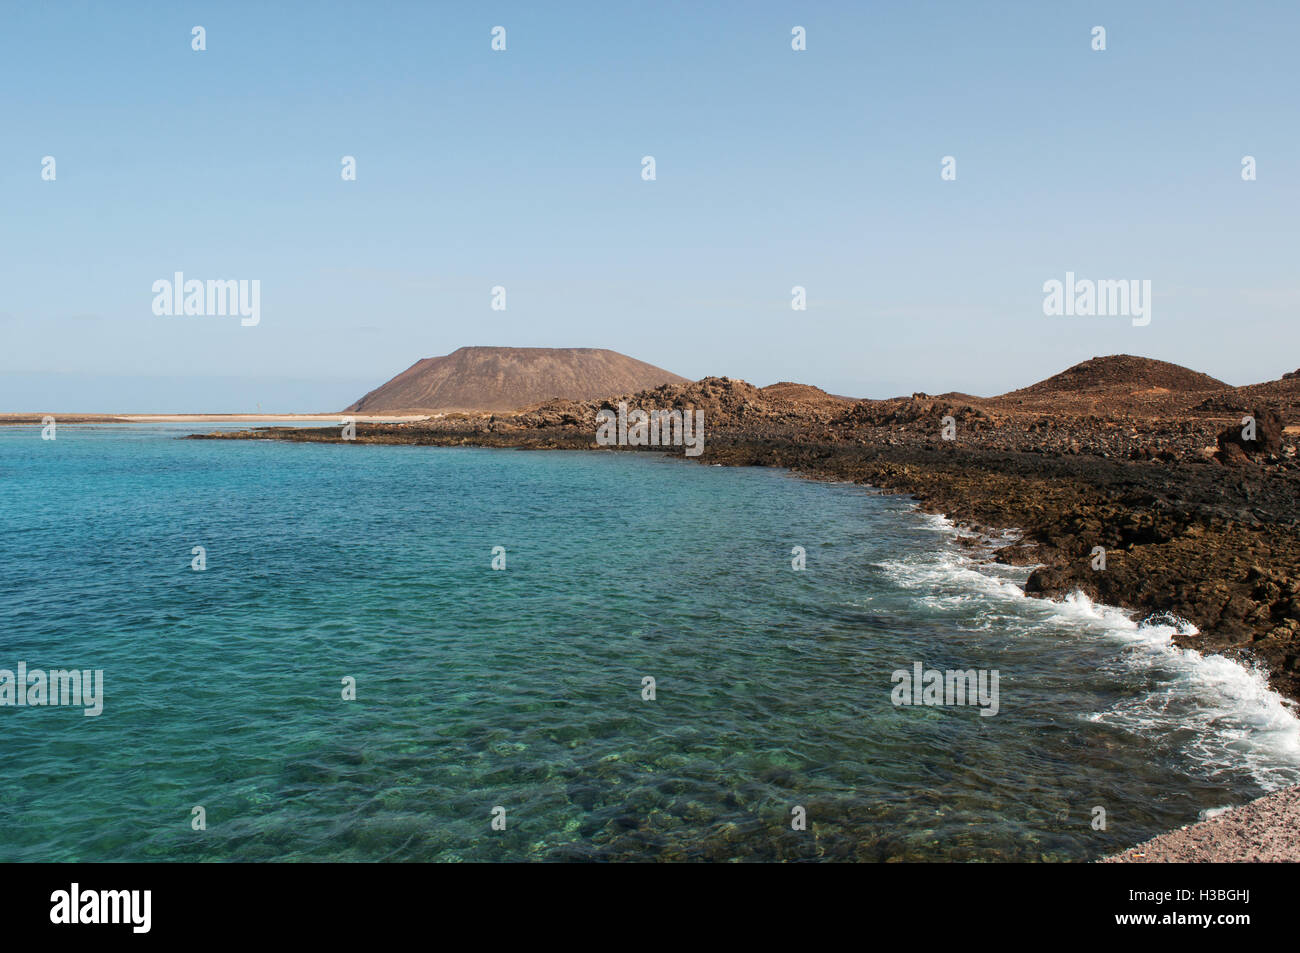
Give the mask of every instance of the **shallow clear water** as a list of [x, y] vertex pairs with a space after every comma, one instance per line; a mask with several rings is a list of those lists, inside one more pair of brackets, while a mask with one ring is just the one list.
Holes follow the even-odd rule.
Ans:
[[[1089, 860], [1300, 778], [1300, 726], [1261, 678], [1237, 666], [1168, 648], [1172, 625], [1138, 628], [1121, 613], [1080, 602], [1053, 604], [1022, 597], [1023, 570], [975, 569], [944, 522], [858, 487], [805, 482], [777, 470], [714, 468], [630, 453], [566, 453], [178, 440], [189, 426], [60, 426], [57, 441], [41, 441], [38, 427], [0, 428], [0, 669], [103, 668], [106, 698], [99, 718], [70, 707], [0, 707], [0, 860], [469, 860], [597, 858]], [[1000, 708], [894, 706], [891, 673], [917, 662], [928, 668], [999, 670]], [[791, 571], [791, 546], [807, 548], [807, 570]], [[808, 830], [790, 830], [793, 806], [807, 809]], [[207, 548], [207, 571], [190, 569], [194, 545]], [[490, 569], [496, 545], [507, 547], [507, 570]], [[342, 677], [356, 678], [357, 700], [341, 699]], [[657, 679], [656, 700], [641, 699], [642, 677]], [[190, 828], [196, 805], [206, 809], [207, 830]], [[490, 829], [495, 806], [505, 807], [506, 830]], [[1106, 830], [1092, 829], [1093, 807], [1106, 808]]]

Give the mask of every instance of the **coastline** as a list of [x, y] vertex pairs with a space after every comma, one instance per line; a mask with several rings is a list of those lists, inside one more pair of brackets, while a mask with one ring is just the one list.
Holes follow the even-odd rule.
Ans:
[[[1196, 631], [1175, 633], [1172, 644], [1206, 656], [1221, 655], [1247, 668], [1259, 666], [1293, 714], [1300, 691], [1296, 618], [1300, 618], [1300, 548], [1295, 544], [1300, 483], [1294, 470], [1229, 470], [1200, 455], [1178, 454], [1169, 459], [1117, 459], [1111, 455], [940, 443], [931, 436], [894, 430], [834, 439], [805, 426], [782, 434], [756, 433], [748, 428], [714, 430], [698, 462], [708, 465], [781, 467], [804, 479], [858, 484], [882, 493], [910, 496], [920, 511], [948, 518], [958, 532], [955, 541], [979, 551], [979, 560], [1034, 568], [1024, 588], [1026, 596], [1056, 600], [1078, 590], [1098, 605], [1120, 608], [1138, 621], [1174, 616], [1191, 622]], [[1281, 846], [1294, 837], [1300, 785], [1239, 805], [1219, 818], [1168, 833], [1115, 856], [1117, 860], [1300, 860]], [[667, 453], [687, 459], [679, 448], [607, 448], [594, 445], [593, 432], [571, 414], [558, 428], [545, 419], [456, 416], [433, 424], [359, 426], [354, 443]], [[264, 428], [191, 435], [193, 439], [271, 439], [301, 442], [345, 442], [330, 429]], [[1105, 571], [1095, 571], [1090, 556], [1098, 542], [1109, 543]], [[1191, 435], [1191, 442], [1203, 445], [1204, 433]]]
[[[793, 434], [776, 440], [725, 432], [712, 434], [704, 453], [693, 460], [708, 465], [781, 467], [804, 478], [866, 485], [880, 492], [910, 496], [924, 512], [946, 516], [960, 528], [980, 536], [999, 536], [1014, 527], [1021, 539], [996, 551], [991, 559], [1009, 565], [1036, 566], [1025, 586], [1026, 595], [1057, 600], [1077, 590], [1095, 602], [1133, 612], [1140, 619], [1172, 614], [1191, 623], [1197, 632], [1175, 636], [1175, 645], [1265, 668], [1271, 686], [1292, 703], [1300, 702], [1300, 516], [1300, 474], [1235, 474], [1235, 483], [1222, 487], [1223, 470], [1211, 464], [1179, 468], [1158, 460], [1123, 460], [1080, 454], [1059, 455], [889, 438], [872, 442], [826, 441]], [[681, 449], [596, 447], [590, 428], [501, 426], [499, 417], [420, 424], [358, 426], [355, 440], [345, 441], [331, 428], [265, 428], [191, 435], [193, 439], [274, 439], [287, 441], [667, 453], [682, 457]], [[1094, 569], [1096, 546], [1106, 549], [1104, 570]]]

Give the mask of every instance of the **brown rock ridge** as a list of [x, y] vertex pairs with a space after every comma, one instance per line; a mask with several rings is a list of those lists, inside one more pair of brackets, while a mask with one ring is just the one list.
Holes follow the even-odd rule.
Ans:
[[665, 384], [686, 384], [686, 378], [608, 349], [570, 348], [463, 347], [446, 356], [422, 359], [345, 409], [345, 413], [387, 414], [404, 413], [505, 412], [523, 410], [553, 399], [578, 401], [653, 388]]
[[1075, 411], [1083, 409], [1105, 412], [1139, 409], [1155, 406], [1182, 406], [1194, 401], [1191, 395], [1201, 396], [1230, 389], [1223, 381], [1169, 362], [1130, 355], [1113, 355], [1093, 358], [1027, 387], [990, 399], [991, 403], [1007, 409], [1054, 409], [1066, 405]]
[[511, 419], [509, 423], [524, 429], [568, 425], [594, 428], [596, 415], [601, 409], [616, 409], [621, 401], [631, 409], [658, 410], [691, 408], [703, 410], [711, 426], [753, 426], [765, 431], [782, 430], [818, 423], [826, 424], [855, 404], [853, 400], [831, 395], [813, 386], [784, 382], [759, 388], [747, 382], [723, 377], [706, 377], [697, 382], [668, 383], [654, 388], [587, 401], [551, 401]]

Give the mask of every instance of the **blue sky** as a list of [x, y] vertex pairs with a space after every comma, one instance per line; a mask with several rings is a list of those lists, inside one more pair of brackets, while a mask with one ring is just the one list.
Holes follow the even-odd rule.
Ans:
[[[609, 347], [690, 377], [720, 373], [762, 384], [794, 379], [859, 397], [954, 389], [989, 395], [1028, 383], [1095, 355], [1124, 352], [1168, 359], [1243, 385], [1300, 367], [1300, 56], [1300, 4], [1012, 2], [608, 3], [492, 3], [33, 3], [5, 5], [0, 36], [0, 411], [335, 411], [420, 358], [472, 345]], [[1045, 317], [1042, 284], [1071, 270], [1082, 277], [1152, 280], [1152, 323], [1139, 328], [1123, 317]], [[261, 321], [154, 316], [152, 283], [179, 270], [189, 278], [261, 280]], [[1256, 156], [1258, 181], [1241, 181], [1242, 156]], [[341, 156], [356, 156], [357, 181], [340, 179]], [[790, 309], [792, 286], [807, 287], [808, 310]], [[492, 286], [507, 287], [507, 311], [490, 309]], [[792, 26], [807, 28], [807, 51], [791, 51]], [[940, 180], [942, 156], [956, 156], [957, 180]], [[641, 180], [641, 156], [656, 157], [657, 181]], [[1107, 28], [1107, 51], [1091, 50], [1092, 26]], [[507, 28], [507, 51], [490, 50], [494, 25]], [[191, 50], [192, 26], [205, 27], [207, 50]], [[44, 155], [57, 160], [56, 181], [40, 178]]]

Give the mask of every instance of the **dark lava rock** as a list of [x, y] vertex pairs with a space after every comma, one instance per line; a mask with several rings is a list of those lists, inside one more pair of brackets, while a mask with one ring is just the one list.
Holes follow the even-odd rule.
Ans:
[[1217, 441], [1219, 449], [1217, 456], [1221, 462], [1231, 465], [1269, 455], [1279, 455], [1282, 451], [1283, 420], [1274, 408], [1265, 407], [1254, 411], [1255, 430], [1254, 439], [1248, 440], [1243, 435], [1247, 426], [1234, 424], [1218, 434]]

